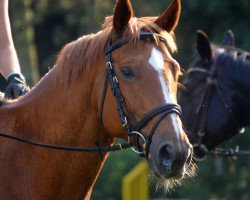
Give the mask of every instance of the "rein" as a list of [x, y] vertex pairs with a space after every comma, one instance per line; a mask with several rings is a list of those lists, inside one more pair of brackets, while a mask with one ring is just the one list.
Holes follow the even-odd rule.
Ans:
[[[115, 144], [111, 146], [100, 146], [99, 142], [96, 142], [96, 147], [92, 148], [88, 148], [65, 146], [61, 146], [42, 143], [32, 140], [15, 136], [8, 134], [4, 133], [0, 133], [0, 137], [6, 138], [31, 145], [51, 149], [67, 151], [84, 152], [97, 152], [102, 160], [104, 153], [112, 151], [117, 151], [129, 148], [133, 148], [131, 149], [140, 155], [148, 157], [149, 152], [149, 148], [152, 140], [153, 135], [157, 127], [166, 115], [171, 113], [175, 113], [181, 116], [181, 107], [176, 104], [165, 104], [154, 108], [138, 121], [132, 113], [126, 103], [125, 99], [122, 94], [116, 74], [114, 65], [111, 53], [115, 50], [128, 43], [130, 41], [127, 39], [118, 39], [113, 45], [111, 37], [109, 37], [108, 42], [106, 53], [106, 73], [104, 83], [103, 91], [100, 108], [100, 123], [103, 128], [103, 122], [102, 117], [105, 100], [108, 85], [108, 81], [111, 86], [111, 90], [116, 101], [118, 114], [122, 125], [126, 130], [128, 134], [128, 143]], [[148, 139], [146, 140], [144, 136], [139, 132], [142, 128], [146, 126], [148, 122], [158, 115], [160, 115], [159, 119], [157, 119], [150, 132]], [[139, 39], [142, 40], [150, 39], [154, 37], [153, 33], [146, 32], [142, 32]], [[155, 34], [161, 42], [166, 43], [165, 39], [159, 34]], [[130, 137], [134, 136], [136, 142], [136, 146], [130, 142]], [[130, 119], [136, 126], [131, 126], [127, 119]], [[141, 147], [139, 139], [141, 139], [144, 145]], [[0, 106], [2, 105], [2, 101], [0, 101]]]
[[250, 151], [242, 150], [239, 149], [239, 146], [236, 146], [236, 147], [228, 149], [218, 148], [216, 148], [208, 152], [208, 155], [215, 157], [229, 157], [235, 160], [240, 156], [250, 156]]
[[[226, 98], [221, 90], [219, 82], [216, 75], [216, 63], [213, 63], [210, 70], [207, 70], [202, 68], [196, 67], [198, 68], [190, 68], [187, 72], [188, 75], [192, 73], [201, 73], [207, 75], [205, 88], [197, 107], [195, 110], [196, 117], [194, 125], [192, 128], [192, 132], [193, 131], [198, 128], [197, 134], [198, 136], [198, 142], [192, 146], [197, 147], [199, 147], [202, 152], [205, 155], [207, 152], [209, 155], [218, 156], [229, 156], [229, 154], [232, 158], [234, 156], [241, 155], [240, 154], [239, 150], [236, 150], [232, 151], [232, 149], [228, 150], [225, 150], [220, 148], [216, 148], [208, 152], [207, 148], [202, 142], [205, 135], [205, 128], [208, 115], [209, 107], [209, 105], [211, 102], [213, 91], [216, 91], [225, 109], [230, 117], [232, 121], [238, 129], [238, 130], [242, 130], [242, 126], [240, 124], [237, 120]], [[245, 156], [245, 151], [244, 154]]]
[[62, 146], [47, 144], [41, 143], [33, 140], [22, 138], [15, 136], [3, 133], [0, 133], [0, 137], [8, 138], [9, 139], [24, 143], [35, 146], [39, 146], [44, 148], [51, 149], [67, 151], [80, 152], [96, 152], [99, 154], [100, 158], [103, 158], [103, 153], [114, 151], [117, 151], [125, 149], [130, 148], [130, 145], [126, 143], [116, 144], [109, 146], [101, 147], [99, 143], [97, 141], [96, 143], [97, 147], [93, 148], [72, 147], [70, 146]]

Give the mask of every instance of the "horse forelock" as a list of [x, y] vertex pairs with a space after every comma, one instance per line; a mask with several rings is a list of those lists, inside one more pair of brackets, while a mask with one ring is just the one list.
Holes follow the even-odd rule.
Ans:
[[[108, 16], [105, 20], [100, 31], [95, 34], [91, 34], [83, 36], [76, 40], [66, 45], [61, 51], [58, 56], [55, 67], [60, 80], [68, 84], [71, 80], [75, 78], [85, 70], [93, 66], [97, 59], [104, 57], [107, 41], [113, 30], [113, 16]], [[173, 32], [169, 33], [160, 28], [159, 26], [154, 23], [156, 17], [148, 17], [138, 18], [134, 17], [130, 19], [128, 26], [124, 29], [123, 37], [134, 43], [139, 40], [139, 36], [141, 32], [150, 32], [155, 35], [154, 42], [158, 45], [159, 39], [155, 34], [160, 34], [166, 41], [166, 43], [170, 51], [173, 52], [177, 51], [176, 45]]]

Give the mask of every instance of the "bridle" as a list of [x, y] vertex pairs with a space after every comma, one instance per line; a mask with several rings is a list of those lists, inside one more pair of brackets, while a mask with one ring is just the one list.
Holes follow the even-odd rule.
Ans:
[[[138, 121], [129, 108], [121, 91], [115, 69], [114, 63], [112, 57], [112, 52], [115, 50], [128, 43], [130, 41], [127, 39], [119, 39], [113, 44], [111, 36], [108, 41], [108, 46], [106, 52], [106, 73], [103, 90], [100, 113], [102, 123], [103, 108], [104, 106], [106, 93], [108, 85], [108, 81], [109, 81], [111, 88], [112, 93], [116, 101], [117, 109], [122, 126], [125, 128], [128, 134], [128, 141], [133, 151], [141, 155], [148, 157], [150, 144], [151, 144], [153, 135], [157, 127], [166, 115], [171, 113], [175, 113], [181, 116], [181, 107], [177, 104], [168, 103], [158, 106], [154, 108], [142, 117]], [[140, 131], [144, 127], [155, 117], [159, 115], [161, 116], [157, 120], [153, 126], [147, 140]], [[151, 39], [156, 36], [158, 37], [159, 41], [166, 43], [165, 39], [159, 34], [155, 34], [148, 32], [142, 32], [139, 36], [139, 40], [144, 40]], [[134, 136], [136, 144], [133, 144], [130, 139], [133, 135]], [[134, 125], [132, 126], [129, 121], [132, 121]], [[142, 141], [142, 146], [140, 143], [140, 138]]]
[[[125, 128], [128, 134], [128, 143], [116, 144], [110, 146], [106, 146], [102, 147], [97, 141], [96, 143], [97, 147], [89, 148], [62, 146], [41, 143], [30, 139], [22, 138], [12, 135], [4, 133], [0, 133], [0, 137], [2, 137], [14, 140], [25, 143], [30, 145], [44, 147], [44, 148], [60, 150], [68, 151], [87, 152], [97, 152], [102, 160], [104, 153], [112, 151], [117, 151], [131, 147], [133, 151], [148, 158], [150, 144], [151, 144], [153, 135], [157, 127], [166, 115], [171, 113], [175, 113], [181, 116], [181, 107], [177, 104], [165, 104], [154, 108], [138, 121], [134, 115], [133, 115], [126, 103], [125, 99], [122, 94], [116, 74], [115, 67], [112, 58], [112, 52], [117, 49], [129, 42], [129, 40], [125, 38], [118, 39], [115, 43], [112, 43], [111, 35], [107, 41], [106, 60], [106, 73], [104, 83], [103, 92], [101, 100], [100, 111], [100, 120], [102, 127], [103, 125], [103, 119], [102, 121], [103, 110], [105, 103], [105, 99], [109, 81], [112, 93], [116, 101], [117, 109], [122, 126]], [[160, 115], [154, 124], [147, 139], [140, 133], [141, 129], [147, 125], [152, 119], [159, 115]], [[166, 43], [165, 39], [161, 35], [148, 32], [141, 32], [138, 39], [142, 40], [151, 39], [156, 36], [158, 37], [159, 41]], [[130, 138], [134, 136], [136, 144], [132, 144], [131, 139]], [[130, 120], [133, 122], [134, 126], [130, 125]], [[142, 141], [142, 146], [140, 143], [140, 138]], [[2, 103], [0, 100], [0, 107]]]
[[[223, 94], [220, 84], [219, 80], [217, 78], [217, 74], [216, 61], [211, 64], [210, 70], [205, 69], [200, 67], [196, 67], [188, 69], [187, 71], [187, 75], [189, 75], [193, 73], [201, 73], [206, 75], [206, 81], [204, 91], [201, 96], [199, 101], [198, 102], [196, 110], [195, 108], [195, 113], [196, 117], [192, 128], [191, 129], [192, 132], [197, 132], [198, 139], [196, 143], [192, 145], [194, 149], [197, 148], [202, 152], [202, 156], [200, 160], [206, 155], [208, 151], [207, 147], [203, 144], [203, 139], [205, 135], [205, 131], [208, 114], [210, 104], [213, 93], [214, 92], [216, 91], [224, 107], [231, 119], [232, 123], [234, 123], [238, 130], [242, 129], [241, 125], [235, 116], [231, 107], [230, 104], [227, 99]], [[196, 159], [199, 161], [199, 158]]]

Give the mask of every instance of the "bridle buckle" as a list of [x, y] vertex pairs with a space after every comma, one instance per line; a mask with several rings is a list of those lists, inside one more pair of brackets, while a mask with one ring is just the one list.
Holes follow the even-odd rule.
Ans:
[[128, 124], [127, 119], [125, 116], [123, 119], [124, 123], [122, 123], [123, 128], [124, 127]]
[[205, 136], [205, 131], [199, 131], [198, 134], [198, 136], [203, 137]]
[[118, 80], [116, 76], [114, 76], [113, 79], [114, 82], [115, 80], [118, 84]]
[[109, 60], [106, 64], [106, 68], [112, 69], [112, 64]]
[[210, 77], [207, 77], [206, 81], [207, 85], [215, 85], [217, 81], [215, 78], [208, 76]]
[[[146, 147], [147, 143], [145, 138], [140, 132], [136, 131], [132, 131], [130, 135], [128, 135], [128, 143], [131, 144], [131, 143], [130, 138], [132, 135], [136, 135], [140, 137], [138, 138], [141, 138], [143, 142], [142, 146], [144, 147], [142, 148]], [[139, 151], [138, 148], [132, 145], [131, 145], [131, 149], [136, 153], [139, 154], [143, 154], [144, 152], [143, 151]]]

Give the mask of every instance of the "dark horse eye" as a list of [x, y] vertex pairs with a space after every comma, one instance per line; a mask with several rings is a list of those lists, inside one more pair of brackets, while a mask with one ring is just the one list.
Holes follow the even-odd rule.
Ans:
[[124, 79], [130, 79], [134, 78], [134, 74], [132, 69], [130, 68], [124, 68], [120, 70], [122, 71], [121, 72]]

